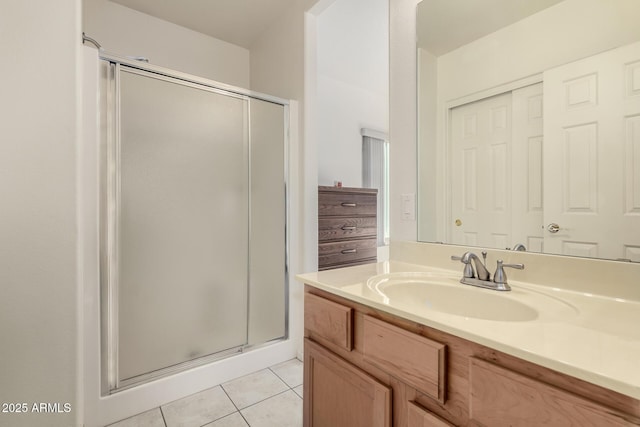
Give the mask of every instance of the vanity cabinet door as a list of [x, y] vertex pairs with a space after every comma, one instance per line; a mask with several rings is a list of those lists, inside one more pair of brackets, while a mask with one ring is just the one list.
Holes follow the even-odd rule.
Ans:
[[347, 362], [318, 344], [305, 338], [304, 389], [304, 427], [390, 427], [392, 423], [391, 399], [392, 395], [391, 389], [363, 371]]
[[412, 402], [408, 402], [407, 411], [407, 427], [453, 427], [453, 425], [444, 420], [427, 410]]
[[638, 420], [595, 402], [573, 394], [566, 391], [488, 362], [472, 357], [469, 365], [470, 385], [470, 419], [479, 425], [495, 427], [534, 426], [544, 425], [555, 426], [595, 427], [608, 426], [614, 427], [638, 425]]

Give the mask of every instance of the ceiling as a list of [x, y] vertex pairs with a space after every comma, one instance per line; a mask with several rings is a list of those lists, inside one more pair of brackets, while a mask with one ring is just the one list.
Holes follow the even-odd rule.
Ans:
[[[248, 49], [270, 24], [284, 13], [292, 4], [302, 0], [120, 0], [109, 0], [138, 11]], [[422, 0], [418, 7], [418, 45], [437, 56], [441, 55], [553, 5], [564, 0]]]
[[170, 1], [148, 0], [109, 0], [111, 1], [152, 16], [246, 48], [250, 48], [255, 39], [275, 20], [280, 16], [295, 2], [300, 0], [177, 0]]
[[417, 19], [418, 46], [423, 48], [437, 56], [447, 53], [476, 39], [489, 34], [551, 6], [564, 0], [423, 0], [418, 4]]

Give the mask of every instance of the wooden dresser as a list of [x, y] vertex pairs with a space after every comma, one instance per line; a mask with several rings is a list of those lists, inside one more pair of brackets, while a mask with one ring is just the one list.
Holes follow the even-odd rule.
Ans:
[[376, 262], [377, 258], [377, 190], [373, 189], [319, 186], [318, 191], [318, 239], [319, 243], [318, 254], [318, 269], [323, 270]]

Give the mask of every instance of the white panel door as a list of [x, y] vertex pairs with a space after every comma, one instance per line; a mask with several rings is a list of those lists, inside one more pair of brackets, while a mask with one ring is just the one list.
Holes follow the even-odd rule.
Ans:
[[608, 258], [622, 258], [640, 261], [640, 42], [549, 70], [544, 73], [544, 216], [545, 226], [554, 223], [560, 226], [559, 232], [553, 233], [545, 230], [545, 252]]
[[451, 110], [451, 172], [450, 179], [452, 190], [450, 229], [451, 241], [456, 244], [504, 248], [511, 244], [511, 168], [509, 159], [511, 158], [511, 92], [460, 106]]
[[511, 248], [518, 243], [524, 244], [528, 251], [543, 252], [544, 248], [543, 220], [543, 170], [542, 165], [543, 131], [543, 83], [539, 83], [512, 91], [512, 167], [513, 171], [512, 178], [512, 237]]

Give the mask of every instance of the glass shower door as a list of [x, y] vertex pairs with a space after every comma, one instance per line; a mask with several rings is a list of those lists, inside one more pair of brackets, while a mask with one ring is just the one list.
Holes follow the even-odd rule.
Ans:
[[109, 149], [111, 181], [109, 223], [111, 237], [110, 252], [115, 264], [111, 299], [114, 303], [114, 347], [116, 351], [116, 387], [151, 373], [205, 356], [247, 345], [248, 335], [249, 181], [248, 98], [142, 71], [122, 67], [115, 77], [119, 88], [119, 136]]

